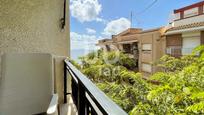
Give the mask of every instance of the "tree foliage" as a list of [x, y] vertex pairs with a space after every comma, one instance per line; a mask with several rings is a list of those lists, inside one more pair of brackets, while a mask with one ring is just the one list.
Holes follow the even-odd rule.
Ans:
[[[157, 86], [143, 79], [141, 74], [136, 72], [132, 71], [135, 65], [134, 59], [129, 58], [128, 55], [124, 54], [120, 52], [117, 55], [115, 52], [111, 52], [105, 53], [100, 50], [96, 52], [93, 52], [81, 58], [82, 62], [81, 67], [82, 72], [88, 76], [92, 81], [114, 101], [119, 105], [126, 111], [131, 115], [147, 115], [145, 114], [154, 115], [162, 115], [166, 114], [169, 115], [174, 114], [183, 115], [200, 114], [204, 114], [204, 46], [199, 46], [193, 51], [192, 55], [184, 56], [180, 58], [176, 58], [166, 55], [161, 58], [156, 64], [161, 67], [163, 71], [150, 76], [150, 80], [158, 81], [159, 83]], [[109, 63], [107, 64], [105, 59], [114, 59], [119, 55], [119, 59], [113, 63]]]

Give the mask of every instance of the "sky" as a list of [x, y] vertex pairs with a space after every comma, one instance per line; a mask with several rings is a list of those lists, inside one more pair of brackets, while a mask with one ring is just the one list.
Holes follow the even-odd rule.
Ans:
[[[172, 16], [173, 10], [198, 2], [203, 0], [70, 0], [70, 26], [71, 48], [72, 50], [79, 49], [86, 49], [91, 50], [96, 48], [95, 45], [98, 40], [105, 38], [111, 38], [111, 35], [117, 34], [125, 30], [130, 27], [138, 28], [147, 29], [155, 28], [167, 25]], [[132, 11], [132, 24], [130, 20], [131, 13]]]

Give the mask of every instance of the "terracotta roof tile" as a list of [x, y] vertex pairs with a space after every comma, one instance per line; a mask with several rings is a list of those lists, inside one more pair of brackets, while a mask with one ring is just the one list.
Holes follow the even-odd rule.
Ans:
[[173, 27], [167, 30], [168, 31], [172, 31], [185, 29], [197, 27], [204, 26], [204, 22], [197, 22], [199, 23], [194, 23], [180, 26], [176, 27]]

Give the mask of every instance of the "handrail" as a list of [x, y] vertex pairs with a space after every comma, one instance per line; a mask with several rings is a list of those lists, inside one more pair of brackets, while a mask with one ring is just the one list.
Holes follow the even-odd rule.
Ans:
[[[90, 113], [96, 115], [94, 114], [98, 114], [102, 113], [104, 115], [127, 115], [127, 113], [123, 110], [109, 98], [98, 88], [83, 74], [67, 60], [66, 59], [64, 63], [65, 65], [65, 79], [67, 76], [67, 72], [69, 72], [69, 74], [72, 78], [72, 96], [74, 101], [77, 106], [77, 107], [79, 114], [80, 115], [89, 115]], [[67, 91], [65, 88], [65, 97], [66, 99]], [[65, 87], [67, 87], [66, 84], [65, 82]], [[65, 101], [66, 103], [66, 100]]]

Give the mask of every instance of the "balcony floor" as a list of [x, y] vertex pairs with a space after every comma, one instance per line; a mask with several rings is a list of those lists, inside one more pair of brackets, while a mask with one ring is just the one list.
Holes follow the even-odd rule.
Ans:
[[69, 94], [67, 97], [67, 102], [68, 100], [67, 104], [64, 104], [60, 105], [60, 109], [59, 112], [60, 110], [60, 115], [78, 115], [78, 114], [75, 104], [74, 104], [71, 96]]

